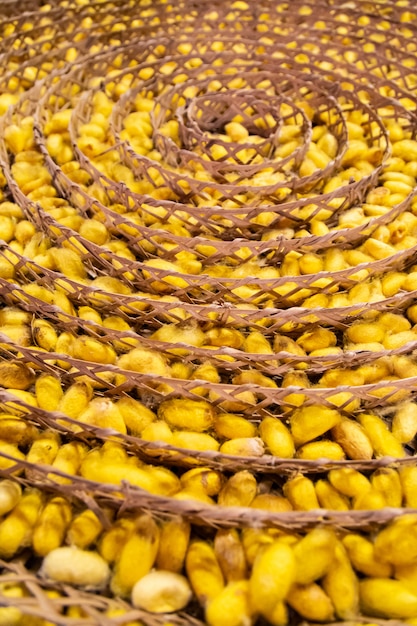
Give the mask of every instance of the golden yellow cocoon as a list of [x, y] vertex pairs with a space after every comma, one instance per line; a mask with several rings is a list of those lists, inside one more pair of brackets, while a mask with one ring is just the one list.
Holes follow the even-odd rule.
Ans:
[[396, 619], [400, 620], [404, 619], [417, 617], [417, 595], [411, 592], [401, 581], [379, 577], [366, 579], [360, 582], [359, 586], [360, 592], [360, 603], [361, 609], [365, 614], [388, 619]]
[[335, 510], [344, 510], [346, 511], [350, 509], [350, 504], [349, 499], [332, 486], [326, 479], [320, 479], [315, 483], [315, 487], [317, 498], [321, 507], [326, 509]]
[[178, 517], [164, 522], [161, 527], [160, 534], [160, 538], [158, 551], [156, 559], [156, 565], [158, 569], [180, 573], [183, 567], [189, 543], [191, 530], [191, 526], [189, 522], [183, 518]]
[[342, 447], [348, 458], [355, 460], [367, 460], [373, 458], [373, 447], [367, 435], [362, 426], [353, 420], [348, 419], [344, 419], [333, 427], [331, 433], [335, 441]]
[[304, 406], [294, 411], [290, 418], [290, 425], [291, 431], [296, 447], [300, 446], [322, 435], [341, 421], [341, 416], [339, 412], [322, 405], [311, 405], [309, 406]]
[[259, 434], [271, 454], [278, 457], [287, 458], [291, 458], [294, 456], [295, 448], [293, 439], [289, 430], [285, 425], [282, 420], [272, 417], [265, 417], [262, 421], [259, 427]]
[[247, 580], [229, 582], [224, 588], [206, 607], [205, 616], [208, 626], [249, 626], [252, 622], [251, 618], [252, 614], [248, 596], [249, 588], [249, 584]]
[[400, 405], [395, 412], [392, 421], [392, 434], [397, 438], [400, 443], [409, 443], [415, 436], [417, 432], [417, 405], [415, 402], [407, 401]]
[[235, 473], [229, 478], [218, 495], [218, 504], [222, 506], [250, 506], [257, 492], [258, 487], [256, 479], [251, 472], [247, 470], [243, 470]]
[[260, 550], [254, 562], [249, 582], [249, 589], [250, 605], [253, 612], [258, 612], [262, 615], [267, 616], [271, 613], [278, 602], [285, 600], [296, 578], [296, 561], [294, 553], [291, 547], [278, 540]]
[[50, 500], [43, 509], [35, 526], [33, 533], [32, 543], [34, 551], [40, 556], [44, 556], [53, 550], [59, 547], [63, 542], [68, 524], [71, 520], [72, 511], [69, 503], [65, 498], [58, 496]]
[[380, 531], [375, 539], [375, 555], [378, 560], [397, 566], [412, 564], [417, 560], [417, 528], [416, 524], [417, 518], [415, 515], [404, 515], [391, 523]]
[[31, 386], [35, 379], [34, 372], [24, 363], [17, 361], [5, 361], [0, 363], [0, 386], [7, 388], [26, 390]]
[[35, 489], [26, 489], [14, 508], [11, 511], [0, 523], [0, 557], [10, 559], [22, 548], [30, 545], [32, 537], [33, 529], [40, 513], [43, 502], [43, 497], [39, 490]]
[[245, 437], [254, 437], [256, 434], [256, 425], [251, 422], [243, 416], [230, 413], [222, 413], [216, 416], [214, 424], [214, 428], [217, 435], [222, 438], [229, 439]]
[[144, 609], [152, 613], [168, 613], [181, 610], [186, 607], [190, 600], [192, 595], [192, 591], [188, 582], [185, 577], [175, 572], [158, 569], [147, 574], [135, 583], [131, 595], [132, 603], [135, 607]]
[[374, 545], [370, 540], [359, 534], [351, 533], [342, 538], [342, 542], [347, 551], [350, 560], [355, 569], [359, 572], [371, 577], [390, 577], [392, 574], [392, 565], [378, 560], [375, 556], [375, 550]]
[[330, 599], [321, 587], [317, 583], [312, 583], [308, 585], [301, 585], [295, 584], [291, 589], [287, 599], [288, 604], [300, 614], [304, 618], [316, 622], [328, 622], [334, 620], [334, 611], [332, 603]]
[[294, 547], [294, 552], [296, 563], [296, 568], [295, 581], [301, 585], [308, 585], [321, 578], [326, 574], [334, 557], [336, 542], [336, 538], [334, 532], [330, 529], [317, 527], [303, 537]]
[[137, 581], [150, 572], [155, 562], [159, 544], [159, 528], [149, 514], [144, 514], [135, 519], [134, 531], [123, 545], [117, 557], [113, 575], [111, 582], [111, 589], [114, 594], [128, 597]]
[[405, 456], [405, 451], [402, 445], [394, 435], [390, 431], [383, 419], [375, 415], [363, 413], [358, 415], [358, 420], [365, 431], [374, 449], [376, 457], [385, 456], [389, 456], [401, 458]]
[[158, 418], [166, 421], [171, 427], [198, 432], [203, 432], [211, 428], [215, 420], [216, 414], [214, 407], [204, 400], [192, 400], [184, 398], [185, 399], [175, 399], [164, 401], [158, 406]]
[[195, 540], [190, 543], [187, 553], [185, 563], [185, 567], [188, 579], [195, 594], [201, 605], [204, 606], [218, 595], [224, 587], [224, 578], [213, 547], [208, 542], [200, 540]]
[[51, 551], [44, 559], [41, 568], [42, 574], [47, 578], [57, 582], [93, 589], [102, 589], [107, 583], [110, 575], [110, 571], [107, 563], [97, 552], [81, 550], [75, 547], [60, 547]]
[[319, 508], [319, 504], [315, 490], [313, 481], [305, 476], [298, 475], [293, 478], [288, 479], [283, 488], [284, 495], [286, 496], [295, 510], [310, 510]]
[[239, 533], [235, 528], [230, 529], [219, 529], [216, 533], [214, 541], [214, 550], [225, 579], [228, 583], [235, 581], [247, 579], [247, 565], [245, 553]]
[[345, 549], [339, 541], [335, 548], [334, 556], [324, 577], [322, 583], [324, 591], [326, 592], [333, 604], [336, 616], [342, 619], [350, 619], [357, 615], [359, 606], [359, 589], [358, 580], [350, 562]]
[[208, 467], [198, 467], [187, 471], [180, 477], [181, 484], [184, 488], [193, 491], [203, 491], [206, 495], [211, 496], [217, 495], [221, 489], [225, 481], [223, 474], [219, 470], [214, 470]]
[[333, 487], [334, 487], [341, 493], [349, 497], [356, 497], [370, 490], [371, 488], [371, 484], [364, 474], [352, 468], [346, 467], [330, 470], [328, 475], [328, 479]]

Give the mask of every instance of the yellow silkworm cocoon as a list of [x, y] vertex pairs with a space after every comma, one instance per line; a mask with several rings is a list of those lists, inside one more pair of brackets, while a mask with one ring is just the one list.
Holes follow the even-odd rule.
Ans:
[[[394, 374], [402, 378], [406, 378], [410, 377], [417, 376], [417, 364], [413, 358], [405, 355], [392, 355], [390, 359], [391, 371], [393, 370]], [[400, 409], [402, 406], [400, 404]]]
[[133, 606], [143, 609], [151, 613], [169, 613], [178, 611], [184, 609], [191, 599], [192, 591], [188, 582], [185, 577], [175, 572], [158, 569], [147, 574], [137, 581], [132, 590], [131, 597]]
[[342, 542], [348, 554], [350, 561], [356, 570], [370, 577], [390, 577], [392, 574], [392, 568], [390, 564], [378, 560], [375, 556], [375, 551], [374, 544], [362, 535], [351, 533], [342, 538]]
[[105, 320], [103, 321], [101, 317], [100, 313], [91, 307], [87, 306], [80, 306], [78, 309], [78, 317], [81, 319], [91, 321], [101, 325], [105, 325]]
[[17, 361], [0, 362], [0, 386], [7, 388], [26, 390], [31, 386], [35, 379], [34, 372], [24, 363]]
[[393, 246], [373, 238], [368, 238], [362, 246], [362, 250], [367, 254], [377, 260], [381, 260], [389, 257], [395, 254], [396, 250]]
[[[14, 343], [18, 345], [25, 346], [30, 346], [32, 342], [31, 339], [31, 332], [29, 327], [25, 326], [8, 325], [0, 326], [0, 333], [4, 334], [9, 339]], [[4, 276], [2, 269], [3, 260], [0, 258], [0, 277], [5, 278], [10, 278], [13, 276]]]
[[0, 483], [0, 515], [2, 516], [10, 512], [17, 505], [20, 500], [22, 495], [22, 491], [21, 486], [17, 483], [9, 479], [3, 479]]
[[[252, 331], [246, 338], [242, 347], [242, 350], [253, 354], [275, 354], [270, 343], [266, 337], [262, 333], [258, 331]], [[274, 361], [272, 362], [268, 361], [271, 365], [276, 363]]]
[[35, 383], [35, 393], [36, 399], [40, 408], [50, 411], [57, 411], [61, 399], [64, 393], [61, 386], [60, 380], [56, 377], [52, 375], [44, 373], [37, 377]]
[[371, 484], [377, 491], [381, 492], [386, 502], [387, 506], [400, 508], [402, 505], [403, 495], [403, 491], [399, 474], [397, 470], [388, 467], [386, 468], [380, 468], [374, 472], [371, 477]]
[[383, 342], [387, 330], [384, 325], [373, 322], [355, 322], [344, 332], [349, 341], [356, 343], [370, 343], [374, 342], [379, 343]]
[[206, 451], [213, 450], [217, 451], [220, 448], [219, 444], [213, 436], [203, 433], [192, 431], [187, 431], [177, 431], [171, 434], [171, 439], [167, 442], [172, 445], [181, 448], [199, 451]]
[[229, 583], [235, 581], [247, 579], [247, 566], [245, 552], [237, 529], [219, 529], [216, 533], [214, 541], [214, 548], [216, 556], [225, 579]]
[[399, 442], [404, 444], [412, 441], [417, 433], [417, 404], [410, 401], [408, 401], [399, 406], [399, 407], [395, 412], [392, 421], [392, 434], [396, 437]]
[[357, 615], [359, 607], [359, 589], [358, 580], [349, 560], [349, 558], [343, 545], [339, 541], [335, 548], [334, 556], [322, 581], [322, 585], [324, 590], [329, 597], [333, 605], [336, 616], [343, 620], [353, 618]]
[[358, 424], [355, 420], [343, 419], [340, 423], [333, 427], [331, 431], [332, 436], [337, 443], [342, 447], [348, 458], [355, 460], [370, 460], [373, 456], [373, 447], [366, 433], [360, 424]]
[[51, 255], [57, 270], [69, 278], [82, 281], [86, 279], [87, 273], [80, 256], [76, 251], [68, 248], [59, 248], [51, 247], [48, 253]]
[[405, 456], [405, 452], [403, 446], [393, 434], [389, 431], [388, 427], [384, 421], [376, 415], [366, 413], [358, 415], [358, 420], [364, 429], [374, 449], [375, 455], [376, 457], [389, 456], [401, 458]]
[[[10, 443], [6, 441], [0, 440], [0, 469], [8, 469], [12, 468], [16, 466], [16, 461], [3, 457], [1, 453], [7, 454], [17, 461], [20, 460], [25, 460], [25, 454], [18, 448], [16, 444]], [[22, 469], [15, 468], [17, 469], [13, 473], [17, 475], [21, 473]]]
[[[173, 438], [173, 434], [169, 426], [165, 422], [161, 421], [156, 421], [151, 423], [143, 429], [141, 436], [143, 440], [150, 441], [157, 441], [165, 443], [172, 443]], [[148, 453], [152, 453], [149, 450]]]
[[104, 460], [97, 450], [92, 450], [86, 455], [81, 464], [79, 470], [80, 475], [89, 480], [118, 485], [124, 480], [135, 486], [139, 487], [150, 492], [154, 492], [156, 487], [156, 481], [146, 469], [129, 464], [126, 462]]
[[127, 429], [129, 433], [135, 436], [140, 436], [144, 429], [156, 419], [156, 414], [142, 403], [129, 396], [125, 395], [115, 403], [115, 405], [121, 414]]
[[249, 601], [249, 585], [248, 581], [241, 580], [229, 582], [219, 594], [206, 606], [205, 617], [208, 626], [249, 626], [252, 622], [252, 613]]
[[326, 479], [320, 479], [315, 483], [316, 494], [321, 508], [333, 510], [342, 510], [346, 511], [350, 509], [349, 499], [332, 486]]
[[413, 564], [416, 560], [417, 550], [417, 544], [416, 515], [405, 515], [390, 523], [390, 524], [379, 532], [375, 539], [375, 556], [383, 562], [398, 566]]
[[18, 417], [12, 414], [4, 413], [0, 413], [0, 441], [3, 441], [9, 444], [13, 444], [17, 446], [25, 447], [33, 442], [38, 433], [37, 428], [31, 424], [26, 422], [25, 418]]
[[65, 498], [58, 496], [50, 500], [44, 507], [34, 528], [32, 542], [34, 551], [40, 556], [45, 556], [53, 550], [61, 546], [64, 539], [66, 530], [68, 525], [71, 520], [72, 511], [69, 503]]
[[[266, 376], [260, 372], [255, 370], [246, 370], [232, 378], [232, 383], [236, 385], [241, 385], [252, 384], [272, 388], [277, 388], [277, 384], [270, 378]], [[211, 381], [214, 382], [220, 382], [220, 376], [218, 381]]]
[[277, 603], [286, 599], [290, 590], [296, 579], [296, 560], [293, 549], [285, 543], [278, 540], [260, 550], [254, 562], [249, 582], [249, 593], [251, 610], [255, 613], [259, 613], [263, 616], [268, 617], [273, 611]]
[[124, 544], [118, 556], [111, 583], [111, 589], [114, 594], [124, 596], [129, 596], [136, 582], [150, 572], [155, 562], [159, 544], [159, 529], [155, 522], [149, 514], [144, 514], [135, 519], [135, 531]]
[[[151, 338], [156, 341], [175, 343], [183, 343], [188, 345], [197, 347], [203, 345], [206, 341], [206, 336], [195, 321], [191, 319], [178, 324], [166, 324], [161, 327], [151, 335]], [[168, 350], [173, 354], [180, 356], [188, 354], [190, 352], [185, 348], [173, 348]]]
[[299, 345], [308, 353], [314, 350], [327, 348], [331, 346], [335, 346], [337, 342], [337, 337], [333, 332], [325, 328], [319, 328], [306, 332], [297, 339], [297, 344]]
[[357, 496], [353, 500], [353, 510], [376, 510], [381, 509], [387, 506], [387, 503], [383, 494], [383, 493], [371, 486], [370, 490]]
[[415, 466], [407, 465], [399, 468], [399, 475], [402, 487], [404, 499], [404, 506], [412, 508], [417, 508], [417, 469]]
[[397, 272], [392, 272], [385, 275], [381, 278], [382, 291], [385, 297], [391, 297], [397, 294], [402, 288], [405, 282], [407, 276], [405, 273]]
[[[23, 614], [21, 610], [15, 607], [10, 603], [7, 607], [6, 602], [4, 602], [5, 606], [0, 607], [0, 626], [22, 626], [22, 620], [26, 621], [28, 616]], [[0, 593], [3, 598], [13, 599], [19, 599], [27, 596], [27, 592], [22, 584], [18, 584], [11, 582], [0, 583]]]
[[286, 481], [283, 487], [284, 494], [288, 499], [295, 510], [312, 510], [320, 508], [313, 483], [309, 478], [299, 475]]
[[285, 425], [282, 420], [272, 417], [265, 417], [262, 421], [259, 427], [259, 434], [270, 453], [275, 456], [283, 458], [293, 458], [295, 451], [294, 441], [289, 430]]
[[212, 469], [208, 467], [198, 467], [187, 471], [180, 477], [181, 484], [183, 488], [192, 491], [203, 491], [206, 495], [211, 496], [217, 495], [220, 491], [225, 481], [224, 477], [220, 471]]
[[296, 584], [290, 589], [286, 602], [304, 618], [316, 622], [326, 622], [333, 621], [334, 617], [334, 611], [332, 603], [330, 599], [321, 587], [317, 583], [313, 583], [306, 585], [300, 585]]
[[301, 585], [308, 585], [321, 578], [326, 574], [334, 557], [336, 542], [336, 537], [331, 529], [317, 527], [305, 535], [293, 548], [296, 562], [296, 567], [295, 582]]
[[133, 533], [135, 529], [135, 519], [131, 517], [119, 517], [108, 530], [104, 531], [99, 540], [98, 546], [98, 550], [102, 557], [110, 564], [116, 561], [120, 553], [122, 548], [129, 538]]
[[[202, 380], [207, 381], [213, 383], [221, 383], [221, 378], [217, 369], [213, 364], [207, 362], [202, 364], [195, 369], [194, 372], [184, 371], [184, 376], [179, 375], [177, 376], [174, 372], [174, 363], [172, 366], [173, 376], [181, 378], [189, 378], [192, 380]], [[197, 393], [203, 397], [208, 395], [209, 391], [207, 387], [202, 386], [201, 388], [197, 387], [193, 389], [193, 393]], [[177, 367], [180, 365], [186, 366], [186, 364], [178, 364]]]
[[[72, 441], [69, 443], [65, 444], [60, 447], [52, 464], [52, 469], [71, 475], [76, 475], [86, 454], [88, 449], [86, 445], [80, 442]], [[54, 481], [63, 484], [70, 484], [72, 480], [53, 472], [47, 476]]]
[[[75, 382], [64, 393], [58, 405], [58, 411], [63, 413], [69, 417], [75, 419], [86, 409], [93, 395], [93, 391], [90, 384], [83, 382]], [[71, 427], [70, 423], [66, 423], [67, 427]]]
[[257, 493], [258, 486], [255, 477], [247, 470], [242, 470], [232, 475], [227, 481], [218, 495], [218, 504], [222, 506], [250, 506]]
[[365, 476], [355, 469], [348, 468], [331, 469], [328, 475], [328, 479], [334, 488], [335, 488], [341, 493], [349, 497], [357, 497], [363, 493], [365, 493], [371, 489], [371, 483]]
[[184, 567], [185, 558], [188, 548], [191, 530], [191, 526], [189, 522], [183, 518], [179, 517], [167, 521], [163, 523], [160, 532], [160, 538], [158, 552], [156, 558], [156, 565], [158, 569], [180, 573]]
[[94, 543], [104, 528], [97, 515], [91, 510], [87, 509], [75, 517], [74, 517], [69, 525], [66, 537], [66, 542], [81, 549], [85, 549]]
[[238, 330], [233, 328], [216, 327], [211, 329], [206, 332], [206, 342], [211, 345], [219, 347], [229, 347], [238, 349], [242, 347], [245, 341], [244, 335]]
[[243, 437], [241, 438], [237, 438], [231, 439], [225, 442], [220, 446], [219, 450], [222, 454], [249, 457], [260, 457], [264, 455], [265, 449], [262, 439], [258, 437]]
[[322, 405], [312, 405], [308, 406], [304, 406], [294, 411], [290, 418], [290, 427], [296, 448], [322, 435], [333, 428], [337, 424], [342, 420], [341, 416], [339, 412]]
[[[179, 479], [175, 473], [166, 467], [156, 465], [154, 466], [145, 466], [147, 471], [154, 483], [152, 490], [152, 492], [158, 494], [158, 495], [171, 496], [180, 491], [181, 487], [181, 484]], [[134, 456], [129, 458], [136, 464], [137, 460]]]
[[43, 501], [43, 497], [40, 491], [36, 489], [26, 489], [19, 501], [10, 513], [0, 523], [0, 557], [6, 559], [10, 559], [21, 549], [30, 545], [32, 540], [33, 529], [36, 523], [42, 507]]
[[369, 152], [369, 148], [367, 144], [364, 140], [358, 139], [350, 139], [348, 143], [347, 149], [343, 156], [342, 161], [342, 166], [352, 165], [356, 162], [360, 160], [366, 160]]
[[321, 459], [340, 460], [345, 459], [345, 454], [343, 448], [338, 443], [328, 440], [322, 440], [308, 443], [298, 448], [296, 457], [307, 460], [317, 460]]
[[118, 358], [117, 365], [122, 369], [124, 369], [142, 373], [170, 377], [170, 370], [165, 357], [161, 354], [153, 350], [148, 350], [144, 348], [136, 348]]
[[214, 424], [214, 428], [217, 436], [221, 438], [228, 439], [247, 437], [254, 437], [256, 434], [256, 425], [251, 422], [246, 418], [242, 416], [230, 413], [222, 413], [217, 415]]
[[184, 398], [185, 399], [175, 399], [163, 401], [158, 408], [158, 418], [167, 422], [171, 427], [189, 430], [200, 433], [210, 429], [213, 425], [216, 417], [216, 412], [213, 406], [203, 400], [192, 400]]
[[[127, 434], [126, 426], [123, 417], [116, 404], [111, 401], [110, 399], [102, 397], [96, 397], [91, 400], [85, 410], [80, 413], [77, 417], [77, 421], [102, 429], [117, 431], [123, 434]], [[71, 425], [71, 430], [75, 432], [82, 430], [82, 427], [74, 424]]]
[[187, 553], [185, 563], [185, 568], [188, 579], [195, 594], [199, 602], [203, 607], [218, 596], [224, 587], [224, 578], [213, 547], [208, 542], [201, 540], [195, 540], [190, 543]]
[[[304, 348], [300, 346], [297, 342], [290, 338], [283, 335], [277, 334], [274, 337], [273, 348], [276, 353], [283, 352], [287, 352], [299, 356], [305, 356], [306, 354]], [[300, 361], [294, 361], [294, 365], [295, 369], [304, 369], [306, 366], [304, 362]], [[279, 359], [284, 363], [292, 363], [291, 357]]]
[[41, 572], [46, 578], [56, 582], [72, 585], [89, 589], [101, 589], [105, 587], [108, 581], [110, 574], [109, 568], [105, 560], [95, 551], [87, 551], [81, 550], [75, 547], [60, 547], [51, 551], [44, 559], [41, 568]]
[[360, 593], [360, 605], [361, 609], [365, 614], [388, 619], [400, 620], [417, 617], [417, 595], [412, 593], [401, 581], [380, 577], [363, 580], [359, 583]]
[[324, 259], [317, 254], [313, 253], [305, 253], [298, 261], [301, 274], [307, 275], [308, 274], [316, 274], [324, 270]]
[[60, 438], [58, 434], [51, 432], [44, 432], [39, 434], [32, 444], [26, 456], [26, 461], [32, 464], [35, 467], [32, 469], [26, 468], [25, 471], [27, 478], [32, 478], [39, 477], [39, 472], [35, 469], [37, 465], [51, 465], [55, 459], [60, 447]]
[[73, 341], [72, 348], [72, 354], [74, 358], [105, 364], [115, 364], [117, 357], [115, 350], [110, 346], [90, 337], [82, 336], [77, 338]]
[[253, 508], [265, 510], [272, 512], [285, 512], [293, 510], [292, 506], [288, 499], [279, 495], [272, 493], [260, 493], [255, 497], [250, 506]]
[[36, 344], [47, 351], [54, 352], [57, 344], [58, 338], [57, 332], [51, 324], [45, 320], [34, 320], [32, 327], [32, 332], [34, 340]]
[[417, 341], [417, 333], [412, 330], [407, 331], [399, 332], [395, 334], [387, 334], [382, 342], [385, 349], [389, 350], [393, 350], [403, 346], [409, 343]]
[[31, 314], [23, 310], [11, 306], [7, 306], [0, 310], [0, 326], [21, 326], [30, 324], [31, 320]]

